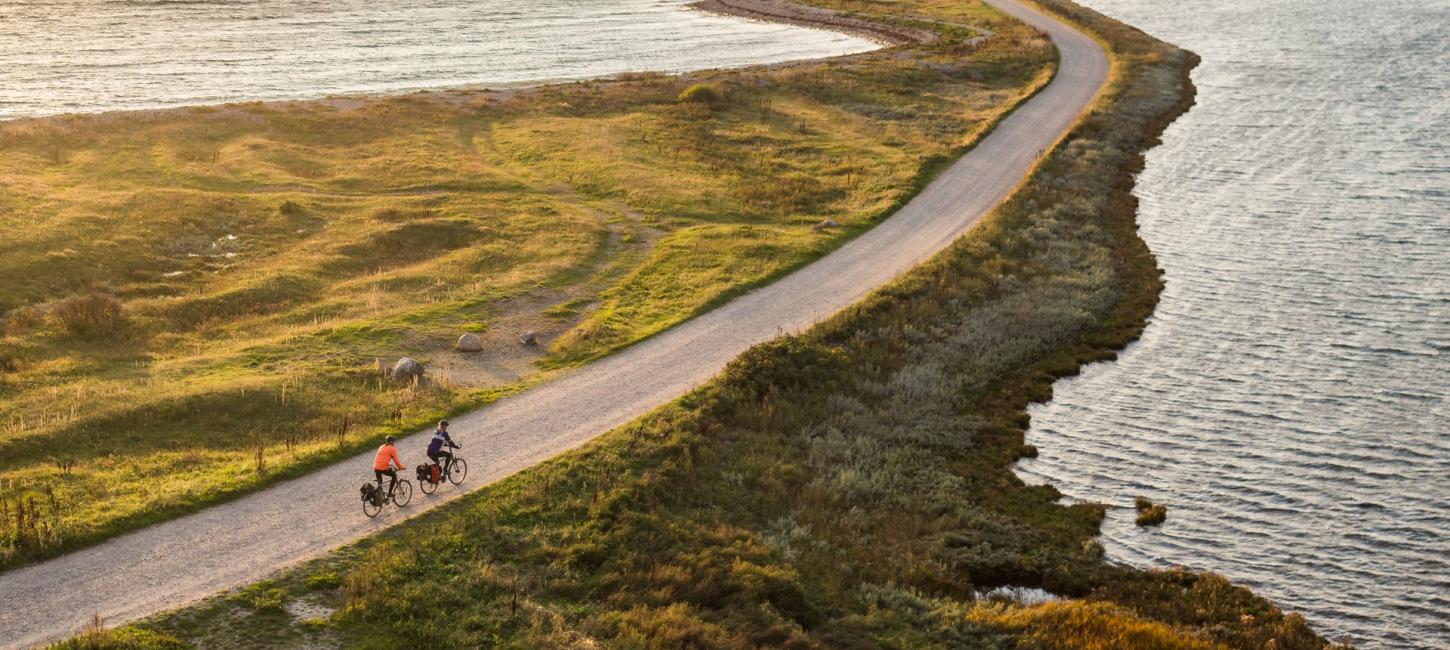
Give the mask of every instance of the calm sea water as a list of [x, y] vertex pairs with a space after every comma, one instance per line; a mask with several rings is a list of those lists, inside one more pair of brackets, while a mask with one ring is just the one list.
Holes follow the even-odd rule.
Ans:
[[584, 78], [638, 70], [678, 71], [785, 61], [864, 51], [877, 47], [868, 41], [836, 33], [714, 16], [685, 9], [685, 0], [0, 0], [0, 119], [61, 113], [206, 104], [245, 100], [310, 98], [339, 93], [391, 92], [466, 84], [500, 84]]
[[1126, 506], [1139, 494], [1168, 503], [1169, 519], [1161, 529], [1138, 529], [1129, 508], [1112, 512], [1103, 532], [1111, 558], [1146, 566], [1183, 565], [1222, 572], [1308, 618], [1318, 631], [1372, 648], [1450, 648], [1450, 310], [1450, 4], [1441, 0], [1276, 0], [1082, 0], [1085, 4], [1201, 54], [1198, 105], [1171, 127], [1139, 179], [1142, 232], [1167, 272], [1167, 289], [1144, 338], [1115, 363], [1093, 365], [1082, 377], [1060, 382], [1052, 403], [1035, 408], [1029, 439], [1042, 453], [1020, 469], [1031, 480], [1051, 482], [1073, 497]]

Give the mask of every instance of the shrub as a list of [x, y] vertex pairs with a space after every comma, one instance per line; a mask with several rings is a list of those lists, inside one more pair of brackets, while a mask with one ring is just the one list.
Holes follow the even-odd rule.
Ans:
[[341, 586], [342, 581], [336, 569], [325, 570], [307, 576], [304, 583], [307, 588], [314, 590], [324, 590], [335, 589]]
[[1135, 508], [1138, 512], [1136, 520], [1136, 524], [1140, 526], [1147, 526], [1158, 525], [1162, 523], [1166, 520], [1166, 506], [1161, 504], [1156, 504], [1145, 498], [1139, 497], [1135, 499]]
[[45, 314], [45, 309], [37, 305], [18, 307], [7, 311], [0, 320], [0, 335], [17, 336], [24, 334], [43, 322]]
[[304, 214], [305, 210], [302, 205], [291, 200], [285, 200], [279, 207], [279, 213], [284, 216], [291, 217], [299, 216]]
[[124, 322], [124, 311], [121, 302], [112, 295], [100, 291], [81, 296], [72, 296], [55, 303], [50, 310], [51, 316], [68, 332], [79, 335], [105, 333], [118, 329]]
[[17, 372], [22, 368], [23, 364], [18, 352], [0, 346], [0, 374]]
[[723, 100], [723, 94], [715, 87], [709, 84], [703, 83], [697, 83], [686, 88], [678, 95], [678, 101], [686, 103], [698, 103], [713, 106]]
[[279, 613], [285, 611], [286, 594], [282, 589], [270, 586], [265, 588], [253, 588], [245, 590], [242, 595], [242, 600], [257, 612], [266, 613]]

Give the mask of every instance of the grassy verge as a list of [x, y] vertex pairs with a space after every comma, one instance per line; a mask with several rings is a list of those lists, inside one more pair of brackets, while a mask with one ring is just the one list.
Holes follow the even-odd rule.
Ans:
[[[1112, 46], [1118, 73], [1104, 98], [1010, 201], [977, 230], [907, 277], [811, 331], [752, 348], [709, 385], [589, 445], [297, 570], [117, 632], [118, 647], [227, 646], [463, 647], [790, 648], [1325, 648], [1304, 622], [1218, 576], [1179, 571], [1142, 571], [1104, 563], [1096, 541], [1101, 505], [1059, 506], [1054, 488], [1026, 486], [1009, 469], [1022, 452], [1027, 403], [1048, 398], [1053, 380], [1116, 351], [1139, 334], [1161, 287], [1154, 261], [1135, 231], [1132, 177], [1163, 127], [1190, 104], [1193, 56], [1061, 0], [1043, 2], [1096, 34]], [[1045, 603], [1021, 591], [987, 591], [1006, 586], [1039, 588], [1056, 595]]]
[[[475, 407], [539, 378], [540, 369], [577, 365], [642, 339], [838, 246], [909, 198], [942, 162], [958, 154], [1050, 74], [1053, 50], [1034, 32], [968, 0], [917, 21], [943, 33], [937, 42], [828, 61], [671, 77], [652, 75], [510, 92], [465, 91], [353, 100], [248, 105], [13, 121], [0, 125], [0, 344], [0, 559], [0, 568], [52, 555], [273, 483], [362, 450], [381, 434], [414, 430], [441, 415]], [[418, 358], [439, 371], [435, 381], [403, 386], [380, 381], [374, 359]], [[487, 350], [469, 357], [449, 348], [464, 330], [482, 334]], [[512, 340], [525, 329], [539, 331], [549, 346], [536, 353]], [[958, 21], [990, 28], [997, 36], [980, 44]], [[695, 83], [711, 92], [681, 97]]]

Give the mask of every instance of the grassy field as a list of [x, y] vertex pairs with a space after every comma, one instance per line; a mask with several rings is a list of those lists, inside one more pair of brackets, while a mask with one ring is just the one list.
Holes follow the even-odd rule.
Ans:
[[[1104, 563], [1096, 537], [1103, 505], [1058, 506], [1056, 489], [1023, 485], [1009, 469], [1024, 449], [1025, 405], [1049, 397], [1052, 382], [1138, 337], [1162, 287], [1154, 261], [1136, 232], [1132, 177], [1166, 123], [1191, 104], [1191, 55], [1060, 0], [1045, 3], [1096, 33], [1113, 47], [1116, 74], [1107, 96], [1010, 201], [976, 231], [912, 274], [801, 336], [783, 338], [748, 351], [714, 382], [579, 451], [567, 454], [297, 570], [119, 631], [94, 631], [71, 647], [391, 647], [640, 648], [1323, 648], [1305, 622], [1219, 577], [1182, 571], [1141, 571]], [[1042, 603], [1028, 593], [992, 590], [1007, 586], [1043, 589], [1056, 596]]]
[[[582, 363], [663, 330], [739, 291], [814, 258], [870, 225], [912, 194], [927, 174], [960, 151], [1051, 73], [1053, 50], [1037, 34], [967, 0], [941, 15], [992, 29], [997, 36], [979, 45], [965, 42], [978, 32], [941, 22], [939, 42], [823, 62], [672, 77], [654, 75], [512, 92], [452, 91], [403, 96], [63, 117], [0, 124], [0, 440], [0, 568], [44, 557], [292, 476], [374, 444], [381, 433], [419, 429], [430, 419], [479, 405], [557, 368]], [[438, 372], [418, 386], [381, 382], [374, 360], [415, 356]], [[462, 331], [480, 332], [488, 349], [471, 357], [449, 349]], [[520, 330], [538, 330], [546, 344], [535, 351], [513, 341]], [[702, 82], [711, 90], [682, 101], [682, 90]], [[840, 227], [812, 228], [828, 218]]]

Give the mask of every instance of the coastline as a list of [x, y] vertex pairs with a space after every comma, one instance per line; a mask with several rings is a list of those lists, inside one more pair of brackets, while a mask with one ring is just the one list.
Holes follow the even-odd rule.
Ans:
[[[961, 243], [905, 278], [807, 334], [751, 351], [724, 379], [713, 381], [706, 394], [689, 398], [648, 420], [611, 435], [567, 458], [546, 463], [531, 475], [514, 477], [498, 489], [500, 498], [526, 501], [540, 516], [553, 507], [565, 509], [564, 518], [573, 523], [580, 515], [569, 509], [583, 509], [586, 519], [604, 517], [605, 531], [638, 524], [632, 519], [619, 520], [630, 512], [628, 504], [643, 500], [655, 511], [681, 498], [668, 492], [670, 482], [684, 480], [684, 474], [704, 471], [734, 454], [721, 455], [720, 444], [733, 453], [738, 445], [761, 444], [757, 437], [738, 435], [731, 420], [743, 418], [753, 424], [791, 415], [794, 400], [811, 397], [816, 389], [810, 385], [834, 346], [861, 348], [856, 339], [872, 325], [902, 317], [938, 316], [942, 313], [936, 293], [973, 276], [974, 247]], [[1084, 597], [1093, 604], [1076, 610], [1078, 600], [1050, 602], [1024, 608], [1024, 613], [1008, 602], [981, 604], [966, 610], [966, 620], [1047, 642], [1062, 634], [1083, 635], [1062, 641], [1079, 641], [1103, 633], [1098, 626], [1109, 626], [1111, 647], [1153, 647], [1198, 648], [1208, 639], [1240, 648], [1263, 647], [1265, 641], [1281, 648], [1323, 647], [1323, 642], [1305, 633], [1302, 622], [1211, 576], [1172, 573], [1157, 575], [1130, 569], [1108, 568], [1095, 579], [1128, 583], [1115, 592], [1112, 584], [1093, 590], [1047, 565], [1034, 579], [1032, 568], [1020, 569], [1013, 582], [1039, 584], [1059, 594]], [[1053, 378], [1071, 374], [1081, 363], [1108, 358], [1139, 334], [1160, 288], [1156, 264], [1135, 231], [1136, 202], [1130, 191], [1133, 173], [1142, 167], [1142, 152], [1154, 142], [1164, 126], [1192, 104], [1192, 87], [1187, 77], [1196, 59], [1189, 53], [1176, 60], [1176, 81], [1184, 90], [1173, 107], [1158, 107], [1144, 124], [1138, 145], [1111, 178], [1095, 179], [1113, 190], [1102, 226], [1112, 232], [1116, 250], [1114, 259], [1127, 287], [1123, 298], [1073, 344], [1012, 374], [980, 402], [1001, 431], [991, 431], [988, 465], [999, 463], [1021, 443], [1021, 411], [1027, 402], [1047, 398]], [[388, 587], [382, 582], [362, 583], [353, 579], [364, 571], [351, 565], [392, 559], [415, 539], [431, 539], [428, 531], [452, 530], [450, 517], [459, 517], [512, 544], [514, 531], [499, 531], [502, 516], [481, 499], [444, 508], [409, 526], [427, 527], [415, 538], [395, 529], [329, 560], [320, 561], [267, 584], [210, 601], [199, 608], [143, 625], [137, 633], [165, 635], [168, 629], [191, 629], [225, 619], [228, 610], [258, 608], [259, 598], [286, 600], [315, 593], [318, 585], [343, 591], [360, 604], [339, 616], [355, 623], [382, 624], [382, 620], [369, 621], [362, 604], [382, 601]], [[916, 640], [936, 633], [961, 634], [961, 629], [935, 627], [940, 619], [965, 617], [951, 595], [951, 587], [921, 574], [897, 573], [905, 585], [869, 585], [865, 598], [874, 612], [891, 612], [910, 626]], [[811, 592], [798, 590], [813, 572], [756, 564], [767, 560], [751, 556], [747, 565], [755, 585], [766, 575], [765, 591], [746, 602], [765, 602], [774, 621], [784, 618], [794, 631], [756, 632], [807, 642], [824, 628], [827, 641], [832, 629], [811, 612]], [[649, 618], [640, 612], [659, 605], [642, 605], [604, 625], [571, 625], [566, 617], [547, 618], [550, 630], [560, 628], [588, 639], [603, 634], [661, 634], [663, 625], [686, 638], [721, 639], [729, 631], [707, 615], [713, 607], [734, 611], [730, 602], [698, 604], [698, 598], [685, 597], [693, 605], [667, 618]], [[509, 608], [508, 597], [519, 609], [521, 577], [523, 581], [522, 607], [537, 619], [560, 595], [545, 581], [508, 562], [526, 564], [531, 561], [493, 558], [488, 566], [512, 578], [483, 582], [478, 587], [499, 619]], [[600, 543], [566, 534], [562, 541], [572, 543], [557, 560], [587, 574], [602, 562]], [[666, 471], [645, 473], [646, 485], [638, 485], [626, 458], [643, 455], [653, 460], [690, 458], [689, 473], [670, 465]], [[412, 553], [400, 565], [422, 576], [435, 576], [432, 555]], [[1106, 127], [1101, 120], [1086, 120], [1068, 135], [1068, 141], [1090, 141]], [[1047, 163], [1022, 183], [1037, 198], [1043, 195], [1039, 182], [1057, 170]], [[1078, 523], [1093, 517], [1091, 507], [1063, 508], [1038, 504], [1033, 507], [1072, 513]], [[1001, 211], [1019, 218], [1028, 199], [1019, 192]], [[815, 544], [842, 541], [823, 537], [825, 531], [807, 526], [804, 535]], [[724, 493], [710, 498], [709, 520], [718, 520], [721, 501], [732, 502]], [[764, 414], [732, 415], [729, 404], [738, 401], [765, 405], [738, 407], [748, 413], [764, 408]], [[983, 227], [996, 234], [1009, 217], [997, 214]], [[803, 468], [791, 464], [776, 480], [790, 482]], [[728, 588], [727, 578], [711, 573], [710, 588]], [[614, 470], [606, 481], [591, 470], [601, 463]], [[969, 572], [977, 580], [989, 575], [990, 564]], [[711, 570], [711, 559], [700, 558], [693, 568]], [[1047, 2], [1061, 13], [1071, 11], [1071, 4]], [[1108, 606], [1125, 608], [1143, 618], [1126, 617]], [[1193, 631], [1178, 637], [1164, 623]], [[774, 498], [782, 488], [768, 484], [762, 487]], [[1060, 149], [1051, 156], [1058, 162], [1071, 157]], [[537, 643], [565, 637], [522, 637]], [[850, 632], [877, 631], [857, 624]], [[1037, 503], [1037, 491], [1030, 489], [1028, 502]], [[728, 620], [740, 625], [743, 612]], [[790, 553], [809, 553], [803, 545]], [[1089, 557], [1092, 549], [1084, 541], [1083, 549]], [[801, 495], [786, 489], [787, 498]], [[668, 562], [668, 553], [654, 562]], [[354, 642], [368, 637], [346, 636]], [[424, 626], [435, 635], [445, 632]], [[739, 572], [742, 560], [737, 558], [734, 565]], [[822, 573], [831, 565], [815, 566]], [[931, 516], [941, 516], [938, 505]], [[605, 583], [618, 587], [619, 579]], [[617, 454], [623, 447], [633, 453]], [[440, 553], [457, 553], [452, 547]], [[900, 528], [900, 519], [889, 522]]]
[[828, 9], [780, 0], [701, 0], [687, 6], [692, 9], [716, 14], [774, 23], [792, 25], [856, 35], [879, 43], [885, 46], [922, 45], [936, 41], [940, 36], [935, 32], [856, 18]]
[[[1130, 291], [1127, 297], [1105, 321], [1102, 330], [1094, 335], [1093, 350], [1086, 356], [1106, 359], [1138, 336], [1151, 313], [1162, 285], [1157, 266], [1146, 246], [1135, 234], [1136, 201], [1127, 190], [1116, 196], [1111, 204], [1112, 220], [1125, 244], [1119, 261], [1127, 266]], [[843, 21], [851, 20], [834, 14], [828, 17], [813, 11], [790, 12], [782, 9], [782, 5], [766, 0], [707, 0], [696, 5], [703, 10], [757, 19], [769, 19], [801, 25], [814, 20], [809, 26], [839, 30], [850, 26]], [[1180, 83], [1184, 89], [1174, 110], [1160, 113], [1146, 128], [1151, 143], [1167, 124], [1192, 106], [1194, 89], [1188, 76], [1197, 60], [1190, 53], [1186, 63], [1178, 69]], [[420, 91], [426, 93], [457, 93], [457, 101], [500, 101], [531, 89], [546, 88], [555, 84], [542, 84], [507, 90], [466, 90]], [[1040, 368], [1020, 378], [1024, 384], [1010, 391], [1015, 395], [1008, 400], [1013, 401], [1024, 391], [1035, 400], [1045, 397], [1038, 383], [1043, 376]], [[1142, 168], [1143, 158], [1141, 150], [1136, 153], [1134, 164], [1119, 170], [1113, 181], [1114, 187], [1131, 186], [1134, 174]], [[893, 28], [877, 31], [877, 37], [891, 44], [921, 43]], [[1055, 8], [1058, 15], [1072, 12], [1059, 2], [1048, 0], [1042, 4]], [[370, 99], [291, 100], [309, 102], [366, 101]], [[1047, 374], [1076, 372], [1054, 367]], [[836, 318], [833, 327], [842, 327], [845, 317]], [[1073, 129], [1066, 137], [1070, 140], [1075, 137], [1079, 129]], [[595, 80], [566, 83], [611, 83]], [[437, 520], [448, 507], [428, 519]], [[688, 73], [679, 77], [687, 81], [694, 73]], [[198, 110], [194, 107], [161, 110]], [[1096, 32], [1077, 22], [1088, 33]], [[773, 65], [799, 65], [794, 62]], [[1050, 381], [1045, 392], [1050, 395]]]
[[[1436, 543], [1450, 537], [1445, 497], [1423, 483], [1450, 454], [1439, 433], [1447, 423], [1423, 407], [1446, 395], [1418, 344], [1443, 321], [1412, 287], [1445, 284], [1442, 251], [1424, 177], [1388, 172], [1435, 160], [1434, 143], [1450, 142], [1420, 117], [1434, 110], [1413, 87], [1391, 82], [1372, 95], [1355, 92], [1353, 80], [1383, 77], [1391, 68], [1378, 53], [1354, 47], [1363, 33], [1400, 33], [1402, 43], [1424, 43], [1428, 6], [1374, 8], [1349, 25], [1325, 19], [1307, 2], [1280, 4], [1250, 22], [1255, 28], [1223, 30], [1228, 5], [1189, 15], [1147, 1], [1076, 0], [1120, 21], [1203, 53], [1197, 108], [1171, 127], [1137, 179], [1141, 233], [1165, 270], [1166, 290], [1145, 335], [1111, 363], [1098, 364], [1055, 386], [1053, 402], [1034, 407], [1027, 442], [1041, 447], [1041, 456], [1022, 465], [1026, 482], [1056, 486], [1068, 500], [1128, 504], [1139, 495], [1170, 507], [1165, 527], [1138, 527], [1131, 506], [1109, 512], [1102, 538], [1108, 559], [1142, 568], [1213, 570], [1305, 616], [1322, 636], [1361, 648], [1417, 647], [1450, 642], [1450, 601], [1428, 597], [1440, 587], [1431, 576], [1450, 575], [1450, 557]], [[1312, 182], [1263, 172], [1322, 158], [1335, 169]], [[1417, 44], [1396, 55], [1444, 85], [1443, 68], [1425, 67]], [[1257, 142], [1255, 124], [1272, 125], [1273, 142]], [[1253, 227], [1263, 214], [1284, 215], [1265, 231]], [[1323, 187], [1377, 187], [1375, 192], [1341, 193]], [[1300, 269], [1335, 270], [1333, 284]], [[1288, 67], [1267, 53], [1299, 51]], [[1401, 134], [1381, 149], [1374, 132]], [[1293, 250], [1320, 250], [1312, 260], [1297, 260]], [[1401, 522], [1422, 522], [1411, 534], [1399, 534]], [[1347, 128], [1339, 116], [1351, 116], [1366, 128]], [[1320, 377], [1349, 377], [1327, 388]], [[1359, 573], [1371, 557], [1374, 577]], [[1316, 308], [1327, 300], [1336, 306], [1329, 314]]]

